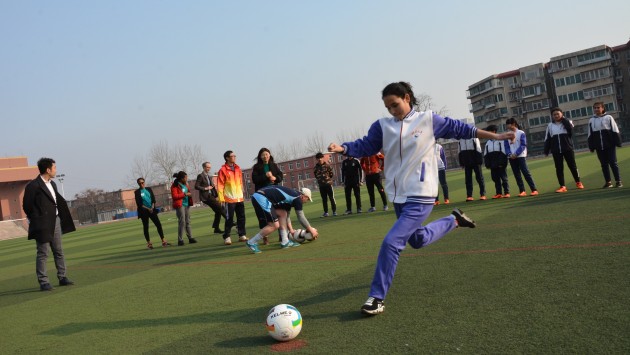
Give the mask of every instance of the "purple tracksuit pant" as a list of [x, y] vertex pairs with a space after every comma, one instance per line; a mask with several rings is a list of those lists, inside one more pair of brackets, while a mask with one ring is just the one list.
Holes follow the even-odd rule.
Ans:
[[397, 220], [387, 234], [384, 239], [378, 256], [376, 268], [370, 291], [369, 296], [381, 299], [384, 299], [392, 282], [395, 272], [401, 251], [405, 248], [408, 242], [413, 248], [418, 249], [428, 245], [438, 240], [456, 227], [455, 219], [453, 215], [448, 216], [434, 221], [424, 226], [422, 224], [428, 217], [433, 209], [433, 205], [414, 202], [408, 202], [401, 204], [394, 204]]

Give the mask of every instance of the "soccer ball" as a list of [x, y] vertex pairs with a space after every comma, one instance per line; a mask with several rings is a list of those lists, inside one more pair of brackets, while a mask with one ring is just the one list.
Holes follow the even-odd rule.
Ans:
[[302, 329], [302, 318], [300, 312], [295, 307], [288, 304], [279, 304], [271, 309], [268, 314], [266, 321], [266, 327], [270, 336], [279, 341], [287, 341], [296, 338]]
[[304, 239], [308, 241], [312, 241], [314, 239], [312, 234], [310, 232], [306, 231], [305, 231], [303, 235]]
[[311, 234], [306, 231], [302, 229], [296, 229], [291, 237], [292, 240], [299, 243], [304, 243], [306, 239], [306, 234]]

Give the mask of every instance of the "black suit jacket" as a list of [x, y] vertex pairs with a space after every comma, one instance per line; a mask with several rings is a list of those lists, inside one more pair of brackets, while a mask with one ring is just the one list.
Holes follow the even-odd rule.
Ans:
[[[206, 202], [216, 198], [218, 195], [211, 176], [210, 176], [203, 173], [198, 175], [195, 184], [195, 189], [199, 191], [201, 201]], [[204, 189], [209, 186], [213, 186], [213, 189], [209, 190]], [[209, 184], [208, 182], [209, 179]]]
[[57, 213], [60, 219], [61, 229], [63, 234], [71, 232], [76, 230], [66, 201], [58, 192], [55, 182], [51, 181], [52, 186], [55, 193], [56, 202], [40, 176], [39, 176], [27, 184], [23, 200], [23, 209], [26, 214], [29, 221], [28, 239], [35, 239], [40, 242], [51, 242], [53, 239]]

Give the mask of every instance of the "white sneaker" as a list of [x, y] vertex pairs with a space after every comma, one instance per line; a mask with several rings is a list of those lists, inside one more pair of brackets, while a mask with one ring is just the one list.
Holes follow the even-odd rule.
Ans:
[[372, 207], [368, 209], [368, 212], [375, 212], [376, 211], [375, 207]]
[[384, 211], [388, 211], [389, 209], [389, 208], [386, 204], [383, 208]]
[[248, 241], [248, 238], [245, 236], [240, 236], [238, 240], [239, 242], [243, 242]]
[[232, 243], [231, 239], [232, 238], [228, 237], [224, 239], [224, 245], [231, 245]]

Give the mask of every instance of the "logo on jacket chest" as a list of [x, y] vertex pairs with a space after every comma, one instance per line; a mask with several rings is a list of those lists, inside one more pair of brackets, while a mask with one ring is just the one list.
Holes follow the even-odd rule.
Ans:
[[415, 128], [411, 133], [411, 134], [414, 138], [418, 138], [423, 132], [424, 131], [420, 128]]

